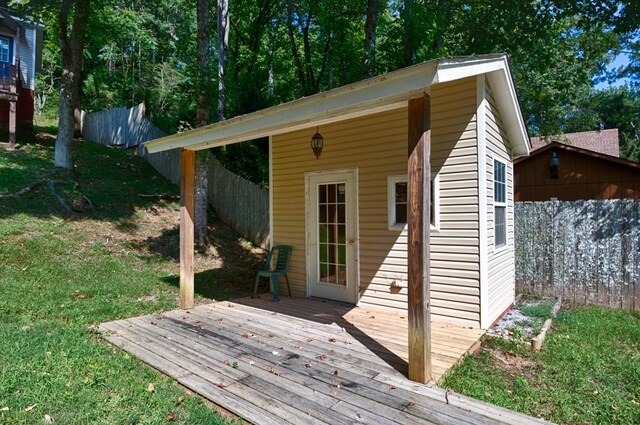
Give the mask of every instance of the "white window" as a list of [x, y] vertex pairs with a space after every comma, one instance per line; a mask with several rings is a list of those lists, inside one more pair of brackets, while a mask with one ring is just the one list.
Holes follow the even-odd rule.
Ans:
[[0, 62], [2, 62], [9, 63], [10, 57], [9, 58], [10, 48], [10, 42], [9, 38], [0, 36]]
[[494, 159], [494, 242], [495, 249], [506, 245], [507, 232], [506, 195], [506, 164], [498, 160]]
[[[407, 223], [408, 187], [406, 175], [388, 176], [388, 224], [389, 230], [400, 230], [404, 229]], [[430, 214], [431, 230], [439, 228], [439, 177], [436, 173], [432, 173], [431, 177], [430, 200]]]

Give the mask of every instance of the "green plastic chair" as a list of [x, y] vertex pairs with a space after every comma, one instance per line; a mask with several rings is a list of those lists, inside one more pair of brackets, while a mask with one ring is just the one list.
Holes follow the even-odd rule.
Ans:
[[255, 298], [257, 293], [257, 288], [261, 277], [269, 277], [273, 287], [273, 298], [275, 302], [279, 301], [279, 280], [281, 276], [284, 276], [287, 284], [289, 296], [291, 298], [291, 293], [289, 281], [287, 273], [289, 258], [293, 247], [286, 245], [273, 246], [268, 256], [263, 270], [258, 272], [256, 278], [252, 297]]

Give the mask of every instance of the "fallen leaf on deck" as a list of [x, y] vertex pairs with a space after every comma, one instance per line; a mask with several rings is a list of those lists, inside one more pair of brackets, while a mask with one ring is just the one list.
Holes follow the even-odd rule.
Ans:
[[397, 388], [393, 385], [389, 385], [389, 390], [394, 390]]
[[336, 370], [332, 373], [336, 376], [338, 375], [338, 371]]
[[269, 337], [273, 337], [276, 335], [272, 333], [269, 333], [268, 335]]
[[225, 384], [223, 383], [219, 383], [217, 386], [222, 389], [225, 388]]
[[306, 364], [305, 362], [305, 367], [307, 368], [311, 368], [312, 366], [313, 365], [309, 362], [307, 362]]
[[269, 372], [277, 376], [279, 376], [279, 374], [275, 369], [271, 368], [270, 368]]
[[33, 404], [35, 405], [32, 405], [26, 408], [25, 411], [26, 412], [28, 412], [34, 409], [37, 405], [38, 404]]
[[229, 365], [230, 363], [228, 359], [226, 359], [222, 362], [226, 365]]
[[336, 339], [334, 338], [329, 338], [328, 341], [334, 343], [332, 342], [336, 342]]
[[232, 366], [234, 369], [238, 369], [239, 367], [239, 363], [237, 362], [233, 362]]
[[326, 356], [322, 354], [317, 356], [316, 357], [317, 360], [321, 360], [322, 361], [326, 359]]
[[147, 391], [151, 393], [155, 392], [155, 387], [153, 383], [149, 383], [147, 389]]
[[249, 363], [250, 365], [254, 365], [256, 363], [254, 361], [250, 361]]
[[309, 338], [305, 341], [309, 343], [313, 341], [313, 339], [311, 338]]

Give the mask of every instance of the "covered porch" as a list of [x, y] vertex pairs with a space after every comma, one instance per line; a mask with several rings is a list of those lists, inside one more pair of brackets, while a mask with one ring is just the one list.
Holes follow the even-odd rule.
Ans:
[[[541, 423], [535, 419], [462, 396], [447, 393], [432, 384], [418, 384], [407, 379], [407, 318], [399, 314], [316, 299], [282, 299], [278, 304], [265, 297], [254, 299], [247, 298], [201, 305], [189, 310], [181, 310], [105, 323], [99, 328], [107, 340], [175, 379], [180, 383], [252, 423], [270, 424], [281, 423], [368, 423], [387, 424], [410, 423], [472, 424], [495, 423]], [[433, 322], [431, 328], [433, 375], [439, 377], [465, 353], [475, 348], [482, 331]]]

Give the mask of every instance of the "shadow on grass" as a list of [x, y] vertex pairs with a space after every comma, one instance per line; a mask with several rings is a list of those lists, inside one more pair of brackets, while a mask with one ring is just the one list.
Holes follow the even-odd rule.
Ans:
[[[121, 231], [132, 231], [136, 229], [134, 215], [137, 210], [147, 208], [158, 202], [153, 198], [141, 198], [139, 194], [165, 194], [176, 195], [179, 189], [161, 177], [144, 159], [133, 156], [121, 149], [108, 147], [76, 139], [73, 145], [74, 167], [72, 178], [78, 183], [77, 192], [89, 198], [93, 205], [93, 209], [87, 213], [70, 214], [54, 200], [47, 185], [41, 185], [17, 197], [0, 198], [1, 212], [5, 217], [15, 214], [26, 214], [36, 217], [51, 217], [98, 220], [115, 222]], [[0, 149], [0, 193], [15, 193], [36, 179], [50, 176], [54, 174], [53, 164], [55, 136], [49, 132], [50, 128], [41, 129], [36, 127], [32, 133], [22, 134], [18, 141], [20, 148], [14, 151]]]
[[[240, 238], [238, 234], [219, 220], [216, 216], [209, 215], [209, 229], [210, 245], [195, 253], [195, 261], [194, 288], [196, 294], [207, 299], [224, 300], [246, 296], [251, 293], [255, 275], [262, 265], [266, 254], [260, 249], [250, 249], [248, 243]], [[150, 257], [168, 260], [174, 263], [179, 263], [180, 258], [179, 243], [179, 226], [166, 229], [158, 236], [152, 236], [141, 241], [133, 242], [132, 246]], [[172, 286], [179, 287], [179, 274], [163, 278], [164, 282]]]
[[[141, 197], [142, 194], [178, 195], [179, 189], [162, 177], [142, 158], [134, 156], [123, 150], [76, 139], [73, 146], [74, 158], [74, 180], [78, 182], [77, 191], [91, 200], [94, 209], [84, 213], [69, 214], [55, 201], [47, 184], [43, 184], [17, 197], [0, 198], [0, 218], [8, 218], [15, 215], [27, 215], [36, 219], [57, 218], [85, 222], [90, 226], [92, 221], [108, 222], [121, 232], [131, 236], [130, 244], [143, 259], [147, 257], [171, 261], [176, 264], [179, 260], [179, 229], [174, 221], [161, 220], [155, 226], [164, 227], [159, 235], [150, 236], [140, 240], [141, 216], [151, 210], [175, 211], [178, 207], [178, 202], [159, 201], [156, 197]], [[210, 245], [196, 255], [196, 292], [205, 298], [224, 299], [248, 294], [255, 274], [263, 257], [259, 251], [251, 249], [250, 245], [214, 216], [209, 216]], [[0, 193], [15, 193], [36, 179], [48, 177], [53, 169], [55, 136], [37, 127], [32, 134], [19, 140], [20, 149], [12, 151], [0, 148]], [[178, 287], [178, 275], [166, 279], [168, 284]]]

